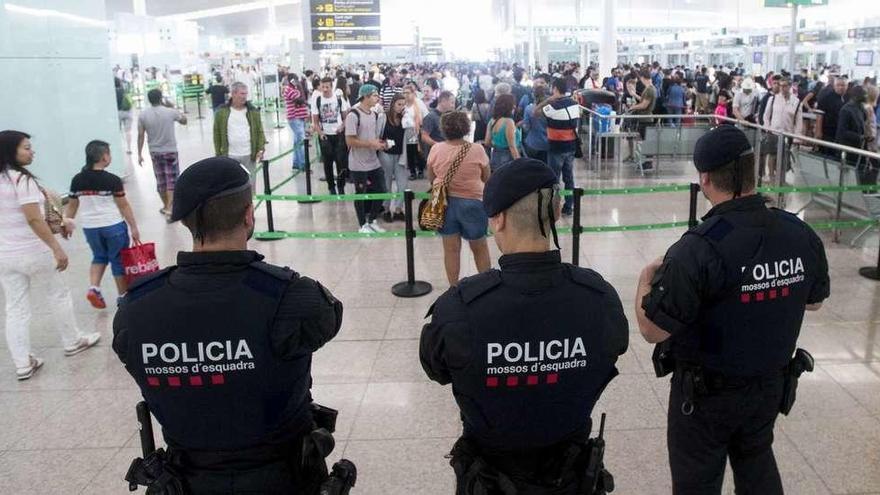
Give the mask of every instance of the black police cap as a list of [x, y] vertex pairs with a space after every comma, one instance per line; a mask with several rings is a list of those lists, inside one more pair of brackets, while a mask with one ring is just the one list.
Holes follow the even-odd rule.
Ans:
[[179, 221], [188, 215], [210, 199], [236, 193], [251, 187], [249, 173], [239, 162], [227, 157], [214, 157], [199, 161], [187, 168], [178, 178], [175, 187], [171, 221]]
[[492, 217], [507, 209], [523, 197], [538, 190], [554, 186], [557, 182], [556, 174], [547, 165], [540, 161], [528, 158], [519, 158], [501, 167], [496, 171], [492, 173], [484, 188], [483, 197], [483, 206], [488, 216]]
[[720, 125], [706, 133], [697, 140], [694, 151], [693, 160], [698, 172], [709, 172], [737, 160], [742, 156], [753, 152], [752, 146], [745, 134], [737, 127], [730, 125]]

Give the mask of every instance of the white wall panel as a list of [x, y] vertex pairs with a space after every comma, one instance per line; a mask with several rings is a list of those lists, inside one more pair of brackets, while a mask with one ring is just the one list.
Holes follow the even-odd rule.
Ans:
[[110, 142], [116, 162], [113, 167], [117, 173], [121, 170], [125, 154], [117, 122], [117, 116], [109, 53], [103, 0], [0, 0], [0, 109], [0, 129], [17, 129], [32, 135], [36, 153], [36, 159], [32, 170], [51, 187], [63, 192], [69, 185], [70, 179], [83, 165], [85, 144], [94, 138]]

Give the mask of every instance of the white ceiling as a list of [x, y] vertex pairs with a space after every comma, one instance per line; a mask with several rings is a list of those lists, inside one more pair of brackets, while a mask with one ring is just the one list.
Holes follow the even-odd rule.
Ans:
[[[764, 0], [614, 0], [617, 11], [617, 25], [628, 27], [654, 27], [659, 26], [718, 29], [725, 26], [730, 30], [786, 26], [790, 18], [788, 9], [763, 8]], [[181, 15], [194, 12], [209, 14], [217, 9], [240, 7], [243, 11], [230, 14], [206, 16], [195, 19], [207, 35], [226, 36], [256, 34], [264, 32], [268, 23], [268, 12], [265, 7], [270, 0], [145, 0], [147, 15], [160, 17]], [[598, 25], [601, 18], [600, 6], [603, 0], [468, 0], [472, 8], [451, 7], [452, 2], [441, 0], [442, 4], [457, 11], [456, 15], [471, 17], [481, 10], [477, 4], [486, 3], [486, 8], [507, 2], [513, 6], [516, 24], [523, 25], [527, 23], [528, 4], [530, 3], [535, 25], [568, 25], [577, 24]], [[801, 9], [801, 17], [811, 25], [819, 23], [854, 25], [873, 18], [874, 24], [880, 16], [880, 0], [829, 0], [829, 6]], [[421, 0], [381, 0], [384, 12], [392, 10], [399, 15], [412, 14], [412, 19], [432, 32], [446, 28], [429, 25], [437, 9], [420, 7]], [[276, 7], [276, 17], [279, 29], [299, 31], [300, 27], [300, 0], [273, 0], [281, 5]], [[112, 19], [116, 13], [133, 13], [133, 0], [105, 0], [108, 19]], [[580, 20], [576, 15], [578, 1], [581, 5]], [[255, 10], [244, 10], [250, 7], [260, 7]]]

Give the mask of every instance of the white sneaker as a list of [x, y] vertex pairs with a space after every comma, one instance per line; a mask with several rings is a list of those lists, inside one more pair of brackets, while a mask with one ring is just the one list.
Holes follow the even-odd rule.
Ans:
[[30, 366], [23, 368], [16, 368], [16, 374], [17, 380], [21, 381], [26, 380], [30, 378], [41, 368], [44, 361], [30, 354]]
[[379, 233], [385, 233], [386, 231], [385, 229], [380, 226], [376, 220], [375, 220], [369, 224], [370, 227], [374, 232]]
[[376, 232], [368, 222], [367, 224], [365, 224], [359, 229], [359, 233], [364, 234], [372, 234], [376, 233]]
[[97, 344], [101, 337], [100, 333], [95, 332], [81, 336], [77, 342], [73, 346], [64, 348], [64, 354], [69, 357], [80, 353], [92, 347]]

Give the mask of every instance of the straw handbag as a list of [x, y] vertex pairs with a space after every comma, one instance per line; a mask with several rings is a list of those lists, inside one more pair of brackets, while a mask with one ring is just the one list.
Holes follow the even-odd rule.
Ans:
[[453, 162], [440, 183], [432, 186], [431, 191], [431, 199], [423, 201], [419, 209], [419, 225], [424, 230], [437, 231], [444, 225], [446, 212], [448, 205], [447, 197], [449, 184], [460, 167], [463, 161], [470, 149], [472, 143], [465, 143], [458, 152]]

